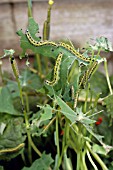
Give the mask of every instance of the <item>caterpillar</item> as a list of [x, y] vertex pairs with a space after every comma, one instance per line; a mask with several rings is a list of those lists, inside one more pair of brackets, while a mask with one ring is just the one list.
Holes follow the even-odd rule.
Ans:
[[44, 46], [42, 45], [47, 45], [58, 46], [55, 42], [44, 40], [46, 41], [35, 41], [32, 37], [29, 31], [30, 30], [26, 30], [25, 35], [26, 33], [27, 38], [31, 44], [37, 47]]
[[3, 153], [3, 154], [6, 153], [16, 152], [17, 151], [24, 147], [24, 145], [26, 144], [22, 143], [17, 146], [13, 148], [4, 149], [0, 150], [0, 154]]
[[63, 42], [59, 42], [59, 46], [63, 47], [69, 51], [76, 56], [78, 57], [76, 58], [78, 58], [89, 63], [95, 59], [92, 59], [88, 57], [88, 58], [84, 56], [77, 51], [71, 46], [70, 45]]
[[57, 58], [54, 68], [54, 76], [52, 81], [46, 80], [45, 81], [46, 84], [52, 86], [53, 86], [58, 82], [59, 78], [59, 72], [62, 58], [63, 54], [64, 53], [60, 53]]
[[98, 63], [97, 61], [94, 61], [92, 65], [91, 63], [91, 65], [88, 70], [87, 70], [85, 74], [83, 84], [85, 88], [87, 82], [90, 78], [94, 71], [96, 70]]
[[80, 90], [83, 85], [83, 87], [84, 89], [88, 80], [88, 78], [89, 80], [91, 76], [95, 70], [98, 64], [97, 60], [96, 62], [95, 60], [92, 65], [91, 63], [91, 65], [88, 69], [84, 74], [80, 80], [79, 83], [79, 87], [76, 93], [74, 100], [74, 108], [76, 108], [77, 102], [79, 95]]
[[13, 56], [11, 56], [10, 59], [11, 64], [13, 71], [14, 74], [17, 79], [19, 76], [19, 72], [16, 61], [15, 60]]
[[[73, 55], [77, 57], [79, 59], [83, 61], [86, 61], [84, 62], [89, 64], [92, 60], [93, 61], [95, 60], [89, 57], [86, 57], [81, 54], [77, 51], [71, 46], [70, 45], [63, 42], [59, 42], [58, 44], [52, 41], [45, 40], [43, 41], [38, 41], [34, 40], [34, 39], [31, 35], [28, 29], [27, 29], [25, 33], [26, 36], [30, 43], [35, 46], [38, 47], [46, 45], [49, 45], [54, 46], [58, 48], [60, 47], [66, 49], [69, 53], [70, 51], [71, 55]], [[63, 52], [64, 54], [64, 51]], [[65, 52], [66, 54], [66, 51]]]

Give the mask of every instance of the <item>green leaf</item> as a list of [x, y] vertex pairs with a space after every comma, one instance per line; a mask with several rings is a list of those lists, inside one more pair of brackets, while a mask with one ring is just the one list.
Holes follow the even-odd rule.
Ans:
[[49, 106], [51, 105], [46, 105], [43, 107], [44, 113], [42, 114], [41, 115], [40, 121], [43, 121], [48, 120], [52, 118], [52, 112], [53, 108], [51, 107]]
[[46, 155], [48, 154], [43, 153], [41, 157], [41, 158], [38, 159], [34, 161], [32, 165], [30, 166], [32, 167], [25, 167], [21, 170], [48, 170], [50, 166], [53, 162], [53, 159], [52, 159], [50, 154]]
[[0, 134], [2, 135], [5, 129], [6, 125], [5, 123], [1, 122], [0, 125]]
[[65, 151], [64, 156], [64, 169], [67, 170], [73, 170], [71, 159], [67, 157], [67, 153]]
[[11, 56], [16, 52], [12, 49], [8, 50], [4, 49], [4, 55], [0, 58], [3, 58], [11, 55]]
[[7, 87], [3, 87], [0, 94], [0, 112], [1, 112], [7, 113], [13, 115], [18, 115], [17, 111], [14, 109], [13, 103], [11, 98], [11, 94]]
[[106, 105], [107, 111], [111, 116], [113, 119], [113, 95], [108, 95], [110, 96], [105, 97], [103, 101], [104, 101], [104, 105]]
[[87, 43], [86, 49], [89, 51], [97, 51], [101, 49], [101, 50], [108, 51], [113, 51], [112, 44], [107, 38], [102, 36], [103, 37], [96, 38], [96, 41], [95, 39], [91, 39], [94, 41], [92, 46], [92, 43], [88, 42]]
[[21, 96], [20, 95], [18, 86], [17, 82], [9, 80], [7, 82], [6, 88], [7, 87], [10, 92], [11, 97], [14, 98]]
[[[0, 125], [5, 124], [5, 126], [2, 132], [2, 134], [0, 134], [0, 152], [1, 150], [10, 149], [16, 147], [20, 144], [24, 142], [26, 137], [26, 136], [22, 134], [26, 132], [23, 131], [25, 131], [23, 123], [23, 118], [21, 117], [16, 117], [6, 114], [0, 114]], [[10, 160], [10, 159], [15, 157], [19, 154], [21, 150], [17, 150], [16, 152], [10, 152], [0, 153], [0, 159], [6, 159]]]
[[90, 88], [95, 95], [100, 94], [101, 97], [105, 97], [108, 93], [108, 87], [105, 75], [98, 71], [96, 71], [92, 76], [90, 80]]
[[60, 107], [61, 109], [61, 113], [67, 117], [71, 122], [75, 122], [77, 118], [77, 116], [76, 112], [73, 111], [61, 98], [57, 96], [56, 98], [57, 102], [57, 103]]
[[4, 170], [4, 167], [2, 166], [0, 166], [0, 170]]
[[106, 155], [106, 151], [103, 147], [96, 144], [94, 144], [92, 148], [94, 152], [98, 153], [99, 154]]
[[98, 48], [102, 48], [103, 50], [112, 51], [113, 51], [112, 44], [107, 38], [102, 36], [103, 37], [97, 38], [96, 39], [96, 43], [97, 41], [96, 46], [98, 46]]
[[77, 117], [77, 121], [82, 122], [80, 123], [87, 125], [85, 126], [92, 124], [96, 122], [95, 120], [90, 119], [87, 115], [82, 112], [82, 107], [80, 108], [76, 108]]
[[[46, 46], [38, 48], [34, 46], [31, 44], [30, 43], [26, 36], [22, 31], [23, 30], [19, 30], [18, 32], [17, 30], [17, 33], [20, 37], [21, 35], [20, 43], [21, 43], [20, 45], [22, 49], [23, 50], [21, 55], [20, 57], [22, 58], [26, 56], [26, 53], [27, 49], [31, 49], [35, 54], [42, 54], [44, 56], [55, 58], [56, 58], [57, 55], [52, 55], [52, 49], [56, 48], [55, 47], [47, 46], [46, 48]], [[29, 23], [28, 28], [32, 36], [36, 41], [40, 41], [40, 38], [35, 35], [37, 33], [39, 29], [38, 25], [31, 16], [30, 18], [29, 16], [29, 21], [28, 21]]]
[[40, 79], [37, 74], [31, 73], [27, 68], [26, 70], [22, 72], [20, 79], [22, 88], [25, 88], [26, 91], [27, 88], [33, 90], [39, 89], [37, 90], [41, 89], [42, 85], [42, 83]]

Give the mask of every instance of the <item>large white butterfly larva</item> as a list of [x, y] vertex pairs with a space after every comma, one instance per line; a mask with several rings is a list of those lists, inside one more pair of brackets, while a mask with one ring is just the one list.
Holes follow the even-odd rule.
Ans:
[[13, 148], [4, 149], [0, 150], [0, 155], [2, 152], [2, 154], [15, 152], [23, 148], [25, 145], [26, 144], [22, 143], [17, 146]]
[[16, 78], [19, 78], [19, 72], [17, 64], [15, 59], [12, 55], [12, 57], [10, 57], [10, 60], [13, 72]]
[[44, 41], [38, 41], [34, 40], [34, 39], [31, 35], [28, 29], [27, 29], [25, 33], [27, 38], [31, 44], [37, 47], [43, 46], [46, 45], [50, 45], [63, 48], [67, 50], [73, 55], [77, 57], [78, 59], [79, 61], [79, 59], [88, 63], [90, 63], [90, 62], [94, 60], [89, 57], [86, 57], [81, 54], [77, 51], [71, 46], [70, 45], [63, 42], [59, 42], [57, 45], [55, 42], [46, 40]]
[[51, 41], [46, 41], [48, 40], [42, 41], [37, 41], [33, 39], [29, 31], [29, 29], [28, 31], [27, 29], [25, 33], [30, 43], [35, 46], [38, 47], [45, 45], [47, 45], [58, 46], [55, 42]]
[[45, 83], [48, 85], [53, 86], [56, 84], [57, 84], [57, 83], [59, 79], [59, 74], [61, 62], [63, 54], [64, 53], [60, 53], [57, 58], [54, 68], [54, 76], [52, 81], [46, 80], [45, 79]]
[[88, 57], [86, 57], [81, 54], [77, 51], [71, 46], [70, 45], [63, 42], [59, 42], [59, 46], [60, 46], [66, 49], [74, 55], [79, 59], [80, 59], [89, 63], [92, 61], [94, 60]]

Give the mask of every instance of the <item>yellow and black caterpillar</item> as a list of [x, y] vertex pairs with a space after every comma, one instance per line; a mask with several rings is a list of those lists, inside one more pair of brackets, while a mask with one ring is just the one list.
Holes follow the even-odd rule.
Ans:
[[53, 86], [58, 82], [59, 78], [59, 72], [62, 58], [63, 54], [64, 53], [60, 53], [57, 58], [56, 61], [54, 68], [54, 76], [52, 81], [47, 80], [44, 82], [48, 85]]
[[[81, 54], [77, 51], [71, 46], [70, 45], [63, 42], [59, 42], [58, 44], [52, 41], [45, 40], [43, 41], [36, 41], [31, 35], [28, 29], [27, 29], [25, 33], [25, 34], [27, 38], [31, 45], [32, 44], [34, 46], [39, 48], [45, 46], [55, 47], [56, 53], [51, 53], [51, 55], [54, 55], [56, 59], [56, 57], [55, 55], [57, 54], [58, 56], [56, 60], [55, 66], [54, 69], [54, 76], [52, 81], [46, 80], [46, 84], [51, 85], [49, 86], [54, 86], [58, 81], [59, 80], [59, 76], [60, 66], [63, 55], [69, 57], [69, 56], [71, 57], [75, 57], [75, 59], [79, 61], [81, 63], [85, 65], [88, 65], [93, 62], [94, 63], [93, 67], [92, 67], [86, 71], [84, 76], [81, 78], [85, 80], [82, 80], [82, 85], [85, 86], [86, 82], [90, 77], [93, 71], [97, 65], [98, 64], [98, 60], [95, 60], [95, 58], [85, 57], [85, 56]], [[79, 86], [81, 86], [81, 82], [80, 81]], [[43, 55], [43, 52], [42, 53]]]

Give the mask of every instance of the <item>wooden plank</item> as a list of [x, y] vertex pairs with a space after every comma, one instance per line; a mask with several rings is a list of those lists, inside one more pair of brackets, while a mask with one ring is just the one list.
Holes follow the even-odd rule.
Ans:
[[[103, 3], [91, 1], [88, 3], [83, 3], [83, 1], [79, 1], [72, 3], [68, 3], [66, 0], [65, 5], [63, 1], [58, 1], [53, 5], [51, 24], [51, 40], [68, 39], [68, 38], [72, 41], [78, 46], [82, 47], [86, 41], [87, 41], [91, 38], [95, 38], [99, 36], [104, 36], [108, 38], [113, 44], [113, 9], [112, 11], [113, 4], [113, 0], [111, 4], [105, 1]], [[40, 30], [42, 30], [42, 24], [46, 17], [46, 11], [47, 7], [43, 6], [43, 8], [36, 3], [34, 3], [34, 16], [35, 20], [39, 23], [40, 27]]]
[[[104, 36], [108, 38], [113, 44], [113, 9], [112, 11], [113, 2], [109, 3], [110, 1], [111, 0], [101, 2], [103, 0], [90, 1], [86, 0], [85, 3], [81, 0], [77, 2], [73, 1], [74, 0], [67, 1], [61, 0], [63, 1], [57, 0], [54, 5], [52, 10], [51, 27], [51, 40], [58, 40], [65, 39], [69, 38], [76, 46], [77, 47], [83, 47], [86, 41], [87, 41], [91, 38], [94, 38], [100, 36]], [[15, 48], [17, 55], [20, 51], [19, 42], [19, 38], [16, 34], [17, 30], [22, 28], [24, 32], [27, 27], [28, 18], [27, 15], [27, 3], [14, 3], [13, 5], [11, 4], [1, 4], [0, 7], [0, 55], [1, 55], [4, 48], [8, 49], [10, 48]], [[40, 29], [40, 35], [42, 34], [43, 22], [45, 21], [47, 13], [48, 4], [44, 2], [33, 2], [33, 15], [35, 19], [39, 25]], [[3, 12], [6, 11], [8, 12]]]
[[15, 34], [15, 30], [14, 27], [15, 29], [14, 23], [12, 18], [12, 14], [11, 7], [9, 4], [4, 4], [0, 5], [0, 51], [1, 49], [0, 56], [2, 52], [3, 54], [3, 49], [13, 48], [14, 47], [13, 44], [14, 46], [14, 41], [16, 38]]
[[[28, 1], [26, 0], [0, 0], [0, 4], [5, 3], [23, 3]], [[48, 0], [32, 0], [32, 2], [48, 2]]]
[[[0, 0], [0, 3], [22, 3], [27, 2], [27, 0]], [[88, 3], [92, 2], [90, 1], [97, 3], [101, 2], [102, 3], [107, 1], [105, 0], [84, 0], [86, 1], [82, 0], [79, 0], [80, 4], [82, 1], [83, 4]], [[32, 0], [32, 2], [48, 2], [48, 0]], [[76, 1], [74, 0], [61, 0], [64, 2], [68, 2], [70, 5], [71, 1], [73, 3]], [[107, 0], [108, 3], [112, 2], [112, 0]], [[58, 1], [54, 0], [55, 2], [56, 4], [57, 2]], [[62, 1], [57, 0], [60, 2]]]

